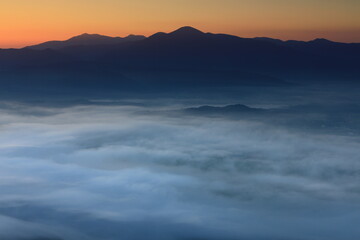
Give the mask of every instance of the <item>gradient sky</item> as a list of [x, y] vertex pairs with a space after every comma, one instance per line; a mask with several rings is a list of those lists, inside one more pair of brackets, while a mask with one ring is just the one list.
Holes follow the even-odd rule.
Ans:
[[206, 32], [227, 33], [245, 37], [265, 36], [286, 39], [308, 40], [321, 37], [343, 42], [360, 42], [360, 0], [354, 0], [140, 0], [2, 0], [0, 6], [0, 48], [19, 47], [50, 40], [62, 40], [85, 32], [90, 33], [96, 33], [113, 36], [124, 36], [131, 33], [136, 34], [150, 35], [159, 31], [168, 32], [185, 25], [190, 25]]

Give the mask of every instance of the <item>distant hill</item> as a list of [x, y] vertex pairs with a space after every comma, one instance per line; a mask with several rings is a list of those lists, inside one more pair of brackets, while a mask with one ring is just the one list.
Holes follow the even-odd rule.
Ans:
[[204, 117], [226, 118], [234, 120], [255, 120], [263, 122], [271, 123], [278, 126], [285, 126], [298, 129], [316, 131], [328, 133], [330, 131], [338, 131], [342, 133], [351, 135], [360, 132], [360, 105], [356, 103], [321, 104], [311, 103], [313, 104], [296, 105], [274, 108], [255, 108], [240, 104], [221, 106], [202, 106], [182, 109], [178, 112], [187, 114], [191, 116]]
[[209, 105], [204, 106], [189, 108], [184, 109], [185, 112], [191, 114], [202, 115], [221, 114], [231, 114], [252, 113], [261, 113], [265, 111], [264, 109], [258, 108], [254, 108], [241, 104], [233, 104], [235, 105], [219, 106], [220, 107], [214, 106], [207, 106]]
[[123, 38], [119, 37], [112, 37], [96, 34], [89, 34], [85, 33], [78, 36], [76, 36], [64, 41], [51, 41], [45, 42], [40, 44], [27, 47], [27, 48], [36, 50], [53, 49], [59, 49], [67, 47], [76, 46], [89, 46], [100, 45], [117, 44], [126, 42], [137, 41], [145, 39], [147, 37], [140, 35], [130, 35], [126, 37]]

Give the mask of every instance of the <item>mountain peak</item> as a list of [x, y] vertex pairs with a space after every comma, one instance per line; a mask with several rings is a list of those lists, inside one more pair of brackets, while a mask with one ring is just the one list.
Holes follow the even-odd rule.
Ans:
[[206, 34], [199, 30], [189, 26], [184, 26], [172, 32], [168, 33], [160, 32], [156, 33], [149, 37], [150, 40], [161, 39], [176, 39], [187, 40], [201, 37], [205, 35]]
[[83, 33], [83, 34], [76, 36], [73, 37], [69, 39], [70, 41], [73, 40], [88, 40], [97, 39], [112, 38], [110, 37], [98, 34], [93, 34]]
[[186, 26], [182, 27], [170, 33], [170, 34], [183, 35], [200, 35], [204, 34], [203, 32], [197, 29], [190, 26]]
[[308, 42], [319, 43], [333, 43], [333, 42], [327, 39], [323, 38], [317, 38]]
[[146, 37], [142, 35], [137, 35], [131, 34], [123, 38], [125, 40], [131, 40], [135, 41], [138, 40], [142, 40], [146, 39]]

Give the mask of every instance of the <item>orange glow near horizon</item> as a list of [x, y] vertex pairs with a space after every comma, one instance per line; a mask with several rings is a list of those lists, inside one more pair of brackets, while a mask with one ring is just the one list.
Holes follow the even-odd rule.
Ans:
[[170, 32], [181, 26], [189, 25], [197, 28], [205, 32], [226, 33], [246, 37], [263, 36], [284, 39], [310, 40], [316, 38], [327, 38], [334, 41], [353, 42], [360, 42], [360, 1], [355, 0], [249, 0], [131, 0], [31, 0], [2, 0], [0, 6], [0, 48], [21, 47], [51, 40], [64, 40], [76, 35], [86, 32], [114, 36], [125, 36], [129, 34], [140, 34], [148, 36], [159, 31]]

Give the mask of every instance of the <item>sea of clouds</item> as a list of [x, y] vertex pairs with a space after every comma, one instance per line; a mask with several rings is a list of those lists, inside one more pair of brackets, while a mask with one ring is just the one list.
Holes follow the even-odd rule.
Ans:
[[166, 116], [153, 107], [92, 105], [61, 107], [44, 107], [3, 103], [0, 109], [0, 239], [9, 240], [57, 239], [66, 240], [118, 240], [122, 239], [191, 240], [236, 240], [240, 239], [253, 240], [357, 240], [360, 236], [358, 224], [360, 220], [360, 137], [331, 133], [302, 131], [255, 121], [237, 120], [188, 116], [182, 115]]

